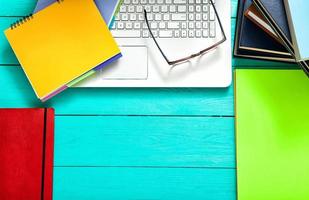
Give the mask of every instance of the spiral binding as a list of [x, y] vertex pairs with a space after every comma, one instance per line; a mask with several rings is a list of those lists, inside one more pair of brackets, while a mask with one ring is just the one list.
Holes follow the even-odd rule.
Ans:
[[26, 23], [26, 22], [31, 20], [32, 18], [33, 20], [33, 14], [29, 14], [31, 15], [25, 16], [21, 19], [17, 20], [15, 23], [11, 24], [11, 29], [12, 29], [16, 28], [24, 23]]
[[[18, 27], [19, 25], [20, 27], [23, 23], [27, 23], [26, 22], [31, 20], [32, 18], [33, 20], [33, 14], [31, 14], [26, 16], [25, 16], [21, 19], [17, 20], [16, 22], [12, 23], [10, 27], [11, 27], [11, 30]], [[65, 0], [57, 0], [58, 3], [60, 3], [64, 1]]]

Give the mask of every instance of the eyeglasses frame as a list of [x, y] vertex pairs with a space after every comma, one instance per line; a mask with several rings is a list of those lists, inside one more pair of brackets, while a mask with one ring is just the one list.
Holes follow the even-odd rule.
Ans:
[[179, 59], [172, 61], [170, 61], [164, 53], [157, 41], [152, 32], [150, 27], [148, 18], [147, 17], [147, 12], [145, 8], [144, 10], [144, 15], [147, 27], [149, 31], [151, 36], [160, 52], [166, 61], [169, 65], [173, 65], [187, 61], [191, 59], [202, 55], [216, 48], [221, 44], [225, 42], [227, 38], [225, 33], [219, 16], [216, 8], [213, 2], [213, 0], [209, 0], [209, 3], [210, 1], [213, 8], [219, 24], [223, 38], [219, 41], [203, 50], [191, 55], [184, 58]]

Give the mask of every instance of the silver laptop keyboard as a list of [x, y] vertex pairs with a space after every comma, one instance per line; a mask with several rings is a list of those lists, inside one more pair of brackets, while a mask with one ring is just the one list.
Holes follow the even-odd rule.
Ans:
[[144, 17], [144, 9], [146, 9], [148, 14], [147, 14], [153, 35], [160, 38], [212, 38], [216, 36], [216, 20], [215, 13], [211, 5], [209, 0], [124, 0], [119, 12], [119, 13], [115, 19], [115, 22], [112, 28], [112, 33], [114, 37], [137, 38], [149, 38], [150, 34], [147, 28]]

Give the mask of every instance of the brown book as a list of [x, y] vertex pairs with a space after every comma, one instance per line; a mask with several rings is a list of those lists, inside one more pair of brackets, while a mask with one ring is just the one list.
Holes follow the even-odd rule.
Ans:
[[245, 12], [244, 15], [251, 21], [262, 29], [267, 33], [273, 38], [282, 44], [284, 43], [280, 40], [280, 39], [276, 33], [269, 24], [266, 19], [258, 10], [253, 3]]

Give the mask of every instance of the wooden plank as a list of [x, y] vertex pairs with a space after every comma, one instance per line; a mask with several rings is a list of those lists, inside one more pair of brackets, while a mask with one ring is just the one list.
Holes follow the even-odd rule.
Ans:
[[18, 62], [15, 55], [8, 42], [5, 36], [3, 31], [10, 27], [10, 25], [20, 18], [18, 17], [0, 17], [0, 31], [1, 29], [0, 36], [0, 64], [13, 64], [17, 65], [18, 63]]
[[55, 168], [54, 173], [54, 193], [53, 198], [56, 200], [65, 200], [69, 199], [80, 200], [89, 199], [93, 200], [112, 199], [158, 199], [162, 200], [166, 199], [189, 200], [187, 199], [202, 200], [236, 200], [236, 181], [234, 169], [213, 169], [155, 168]]
[[232, 16], [232, 18], [236, 18], [237, 16], [237, 12], [238, 0], [231, 0], [232, 10], [231, 18]]
[[0, 16], [22, 16], [27, 15], [33, 12], [35, 6], [37, 1], [35, 0], [0, 0]]
[[231, 168], [235, 168], [234, 118], [212, 117], [163, 117], [109, 116], [56, 116], [55, 155], [55, 166], [147, 166], [164, 167], [168, 166], [179, 167], [202, 167]]
[[45, 104], [40, 103], [37, 99], [21, 68], [16, 66], [0, 66], [0, 96], [0, 107], [33, 107], [50, 106], [56, 108], [56, 114], [85, 115], [204, 115], [211, 116], [215, 115], [230, 116], [234, 116], [233, 101], [233, 87], [225, 88], [205, 88], [195, 89], [185, 88], [161, 89], [157, 88], [149, 89], [120, 88], [118, 89], [112, 88], [108, 89], [98, 88], [76, 88], [68, 89]]

